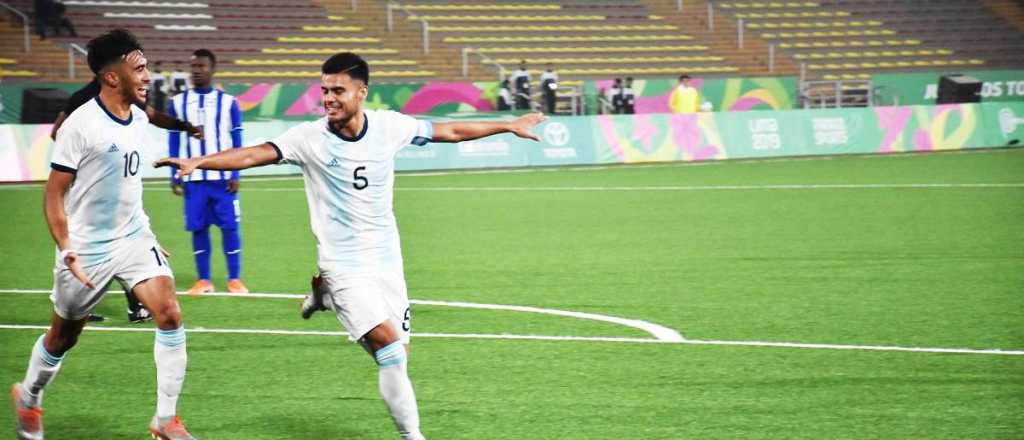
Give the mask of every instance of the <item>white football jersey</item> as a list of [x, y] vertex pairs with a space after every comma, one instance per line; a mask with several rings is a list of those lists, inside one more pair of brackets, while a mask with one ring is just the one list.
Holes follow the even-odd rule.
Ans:
[[365, 111], [366, 122], [361, 133], [355, 138], [347, 138], [329, 129], [327, 118], [297, 125], [270, 142], [281, 152], [283, 162], [299, 166], [303, 173], [312, 229], [317, 241], [320, 264], [343, 273], [361, 273], [403, 270], [399, 236], [393, 210], [393, 194], [395, 157], [399, 150], [410, 145], [425, 145], [432, 137], [432, 124], [394, 111]]
[[64, 209], [67, 215], [71, 249], [77, 251], [84, 266], [101, 263], [109, 259], [109, 252], [114, 249], [121, 239], [135, 237], [142, 233], [149, 233], [149, 220], [143, 209], [142, 194], [143, 189], [140, 169], [153, 158], [146, 154], [152, 144], [148, 132], [148, 120], [145, 111], [132, 104], [128, 120], [122, 120], [110, 113], [96, 97], [74, 111], [59, 129], [51, 156], [51, 167], [59, 171], [75, 173], [75, 178], [65, 197]]

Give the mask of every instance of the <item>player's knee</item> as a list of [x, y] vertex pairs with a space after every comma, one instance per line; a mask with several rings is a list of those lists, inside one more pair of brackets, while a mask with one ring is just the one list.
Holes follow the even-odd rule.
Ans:
[[159, 329], [173, 329], [181, 326], [182, 318], [180, 308], [177, 302], [172, 298], [166, 301], [161, 301], [151, 308], [155, 323]]
[[78, 340], [78, 333], [70, 332], [64, 332], [48, 331], [44, 340], [44, 348], [50, 353], [56, 356], [61, 356], [75, 346]]
[[405, 346], [399, 341], [397, 341], [376, 351], [374, 355], [377, 364], [382, 368], [400, 365], [407, 362], [407, 356]]

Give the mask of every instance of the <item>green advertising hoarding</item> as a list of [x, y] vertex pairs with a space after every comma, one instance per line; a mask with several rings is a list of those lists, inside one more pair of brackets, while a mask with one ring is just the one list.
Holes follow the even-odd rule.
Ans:
[[995, 102], [1018, 101], [1024, 100], [1024, 70], [969, 70], [964, 71], [876, 74], [872, 76], [873, 85], [878, 91], [881, 104], [890, 105], [927, 105], [934, 104], [938, 93], [938, 83], [941, 76], [954, 73], [966, 75], [976, 78], [982, 82], [982, 102]]
[[[507, 134], [453, 144], [429, 144], [424, 147], [407, 147], [397, 155], [397, 170], [432, 170], [711, 160], [821, 155], [920, 152], [1020, 145], [1024, 137], [1024, 101], [991, 103], [809, 110], [730, 112], [688, 114], [651, 114], [554, 117], [534, 128], [541, 141], [526, 140]], [[49, 171], [49, 160], [52, 143], [49, 137], [50, 125], [0, 125], [0, 181], [44, 181]], [[258, 144], [278, 136], [299, 121], [270, 121], [244, 123], [244, 144]], [[143, 164], [167, 153], [167, 133], [151, 126], [152, 143], [144, 154]], [[270, 166], [245, 171], [243, 175], [294, 174], [300, 170], [292, 166]], [[143, 176], [165, 178], [170, 174], [143, 166]]]

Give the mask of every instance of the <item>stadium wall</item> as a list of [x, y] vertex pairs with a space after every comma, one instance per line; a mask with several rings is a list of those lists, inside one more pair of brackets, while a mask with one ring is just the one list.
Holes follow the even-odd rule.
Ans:
[[[432, 82], [423, 84], [381, 84], [372, 86], [366, 102], [368, 108], [391, 109], [410, 114], [423, 114], [439, 116], [493, 112], [499, 88], [498, 82]], [[245, 121], [305, 120], [322, 115], [320, 83], [222, 83], [224, 90], [237, 98]], [[732, 111], [792, 109], [795, 105], [796, 77], [764, 78], [697, 78], [693, 79], [692, 84], [699, 89], [703, 99], [712, 103], [714, 108]], [[668, 97], [676, 83], [675, 79], [638, 79], [634, 83], [638, 113], [668, 112]], [[0, 84], [0, 124], [20, 122], [23, 89], [27, 87], [38, 88], [57, 88], [73, 93], [81, 84], [53, 83]], [[585, 81], [583, 86], [590, 113], [596, 113], [597, 106], [596, 97], [599, 91], [610, 86], [612, 80], [602, 81]]]
[[[690, 114], [655, 114], [554, 117], [536, 129], [542, 140], [537, 143], [506, 134], [452, 145], [430, 144], [421, 148], [409, 147], [398, 154], [397, 163], [398, 170], [430, 170], [714, 160], [767, 157], [936, 151], [1019, 145], [1024, 135], [1024, 102], [1018, 102], [812, 110], [726, 112]], [[50, 125], [8, 125], [0, 125], [0, 182], [44, 181], [48, 173], [52, 142], [49, 138]], [[295, 121], [245, 122], [245, 144], [252, 145], [271, 139], [300, 121]], [[166, 153], [166, 132], [151, 126], [154, 145], [148, 146], [144, 163], [149, 163]], [[295, 166], [270, 166], [245, 171], [245, 175], [295, 174], [300, 171]], [[144, 166], [144, 177], [168, 177], [170, 172]]]

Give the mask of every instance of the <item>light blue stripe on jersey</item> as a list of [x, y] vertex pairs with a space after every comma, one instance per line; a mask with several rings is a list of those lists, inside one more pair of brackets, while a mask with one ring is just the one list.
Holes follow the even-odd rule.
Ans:
[[378, 350], [375, 354], [375, 359], [380, 367], [388, 367], [398, 365], [405, 362], [406, 358], [405, 353], [405, 349], [403, 345], [399, 340]]
[[166, 330], [156, 329], [156, 342], [163, 346], [172, 347], [180, 346], [186, 342], [186, 335], [184, 327], [182, 326], [176, 329], [170, 330]]

